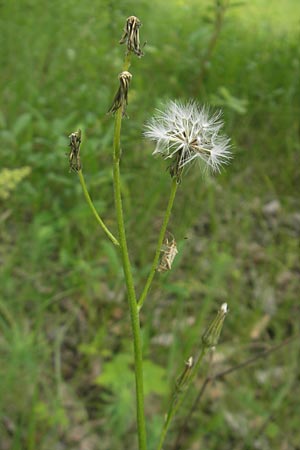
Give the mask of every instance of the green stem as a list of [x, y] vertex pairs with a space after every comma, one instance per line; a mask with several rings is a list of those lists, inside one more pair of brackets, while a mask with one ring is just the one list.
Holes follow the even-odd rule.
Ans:
[[161, 450], [169, 427], [170, 423], [178, 408], [176, 407], [175, 403], [176, 403], [174, 399], [173, 399], [170, 405], [168, 413], [166, 418], [164, 424], [160, 437], [160, 440], [158, 445], [157, 450]]
[[108, 237], [112, 242], [114, 245], [119, 246], [119, 242], [118, 241], [108, 229], [100, 217], [94, 206], [86, 186], [85, 180], [81, 169], [80, 171], [79, 169], [78, 174], [83, 191], [85, 198], [93, 213], [98, 223]]
[[189, 379], [187, 388], [181, 393], [174, 393], [172, 398], [166, 418], [163, 427], [160, 437], [159, 443], [157, 449], [157, 450], [161, 450], [172, 419], [180, 408], [182, 404], [186, 398], [188, 391], [188, 389], [197, 374], [199, 368], [204, 356], [207, 352], [208, 348], [203, 345], [202, 344], [200, 353], [195, 365], [194, 365], [192, 373]]
[[139, 310], [141, 309], [147, 296], [149, 290], [156, 271], [163, 242], [168, 224], [170, 218], [171, 212], [176, 194], [178, 185], [176, 179], [173, 179], [171, 189], [170, 195], [167, 207], [163, 221], [158, 240], [155, 255], [145, 286], [138, 302], [138, 306]]
[[192, 374], [190, 378], [190, 385], [195, 378], [198, 372], [203, 359], [203, 358], [209, 349], [208, 347], [202, 344], [201, 347], [201, 349], [197, 360], [194, 366]]
[[128, 297], [134, 348], [135, 373], [136, 391], [137, 419], [139, 450], [147, 450], [146, 432], [144, 408], [143, 370], [142, 351], [142, 345], [141, 341], [139, 313], [134, 286], [130, 261], [128, 252], [122, 204], [120, 176], [120, 157], [121, 153], [120, 142], [120, 138], [122, 115], [122, 107], [116, 113], [115, 121], [114, 142], [113, 171], [115, 202], [119, 235], [120, 249]]
[[131, 64], [131, 54], [129, 53], [126, 55], [125, 56], [123, 66], [123, 71], [128, 71]]

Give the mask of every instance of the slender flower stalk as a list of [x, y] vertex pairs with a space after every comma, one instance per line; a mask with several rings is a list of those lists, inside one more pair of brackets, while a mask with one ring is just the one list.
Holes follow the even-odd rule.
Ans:
[[82, 134], [80, 128], [78, 131], [74, 132], [69, 135], [70, 143], [69, 159], [70, 171], [76, 172], [78, 174], [85, 198], [90, 208], [98, 223], [105, 233], [115, 246], [119, 246], [119, 242], [109, 230], [101, 218], [96, 209], [89, 194], [85, 181], [82, 170], [82, 166], [80, 158], [80, 152], [81, 138]]
[[[121, 147], [120, 139], [123, 111], [122, 104], [115, 113], [115, 125], [113, 147], [113, 168], [114, 190], [117, 219], [119, 236], [120, 249], [127, 291], [130, 314], [134, 348], [135, 377], [136, 391], [137, 421], [138, 436], [139, 446], [139, 450], [147, 450], [146, 427], [145, 421], [144, 402], [143, 371], [142, 346], [139, 314], [132, 273], [128, 250], [124, 221], [122, 202], [120, 176], [120, 169]], [[126, 55], [123, 69], [127, 70], [130, 64], [130, 55]]]
[[[120, 177], [119, 160], [115, 160], [113, 164], [113, 170], [115, 193], [115, 199], [119, 236], [120, 248], [129, 304], [132, 331], [133, 335], [134, 352], [135, 370], [136, 390], [137, 416], [139, 447], [140, 450], [146, 450], [147, 446], [146, 441], [146, 431], [144, 411], [144, 398], [143, 377], [142, 346], [140, 330], [140, 323], [134, 286], [126, 239], [120, 185]], [[122, 114], [120, 109], [117, 114], [118, 115]]]
[[172, 183], [170, 195], [167, 207], [159, 235], [153, 262], [144, 288], [138, 302], [138, 307], [140, 311], [143, 305], [148, 293], [156, 271], [162, 246], [169, 221], [172, 209], [176, 194], [178, 186], [177, 180], [173, 179]]
[[108, 229], [99, 215], [92, 201], [88, 191], [86, 185], [82, 170], [80, 169], [78, 172], [80, 183], [82, 187], [85, 198], [90, 208], [98, 223], [105, 233], [115, 246], [119, 247], [119, 243], [118, 241], [115, 237]]

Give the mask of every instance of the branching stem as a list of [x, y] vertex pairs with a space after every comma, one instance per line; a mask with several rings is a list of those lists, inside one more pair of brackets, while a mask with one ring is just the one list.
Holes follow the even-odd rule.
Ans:
[[115, 246], [119, 246], [119, 242], [118, 241], [114, 236], [108, 229], [99, 215], [92, 201], [86, 186], [85, 180], [81, 168], [78, 172], [79, 179], [82, 187], [85, 198], [93, 213], [98, 223], [105, 233]]

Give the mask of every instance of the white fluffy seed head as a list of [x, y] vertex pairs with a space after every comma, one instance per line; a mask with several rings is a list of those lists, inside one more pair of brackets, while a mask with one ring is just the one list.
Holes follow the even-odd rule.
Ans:
[[164, 111], [157, 110], [156, 114], [146, 125], [144, 135], [157, 143], [153, 154], [161, 154], [164, 159], [171, 159], [172, 176], [177, 176], [181, 174], [182, 170], [185, 166], [193, 161], [198, 160], [204, 161], [206, 169], [219, 172], [223, 164], [227, 164], [231, 158], [229, 140], [227, 137], [220, 134], [220, 129], [224, 126], [220, 118], [221, 112], [210, 114], [208, 108], [201, 106], [196, 101], [191, 101], [185, 104], [177, 101], [171, 101], [166, 104]]

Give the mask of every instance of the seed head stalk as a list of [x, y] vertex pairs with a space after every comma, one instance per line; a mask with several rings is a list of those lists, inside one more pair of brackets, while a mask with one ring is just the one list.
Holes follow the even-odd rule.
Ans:
[[164, 238], [169, 221], [177, 190], [178, 184], [177, 180], [174, 177], [172, 181], [170, 196], [159, 235], [155, 254], [154, 258], [147, 280], [144, 288], [138, 302], [138, 306], [139, 310], [141, 309], [147, 296], [149, 290], [155, 274], [158, 263], [161, 250], [163, 244]]
[[[113, 169], [114, 193], [119, 237], [120, 251], [127, 290], [128, 300], [130, 312], [134, 349], [135, 374], [136, 392], [137, 420], [139, 450], [147, 450], [146, 429], [145, 421], [144, 404], [143, 372], [142, 349], [139, 314], [136, 297], [130, 261], [128, 252], [123, 212], [121, 191], [120, 174], [120, 166], [121, 150], [120, 139], [122, 119], [122, 108], [119, 108], [115, 115], [115, 122], [113, 146]], [[128, 54], [125, 58], [123, 70], [128, 70], [130, 63], [130, 55]]]

